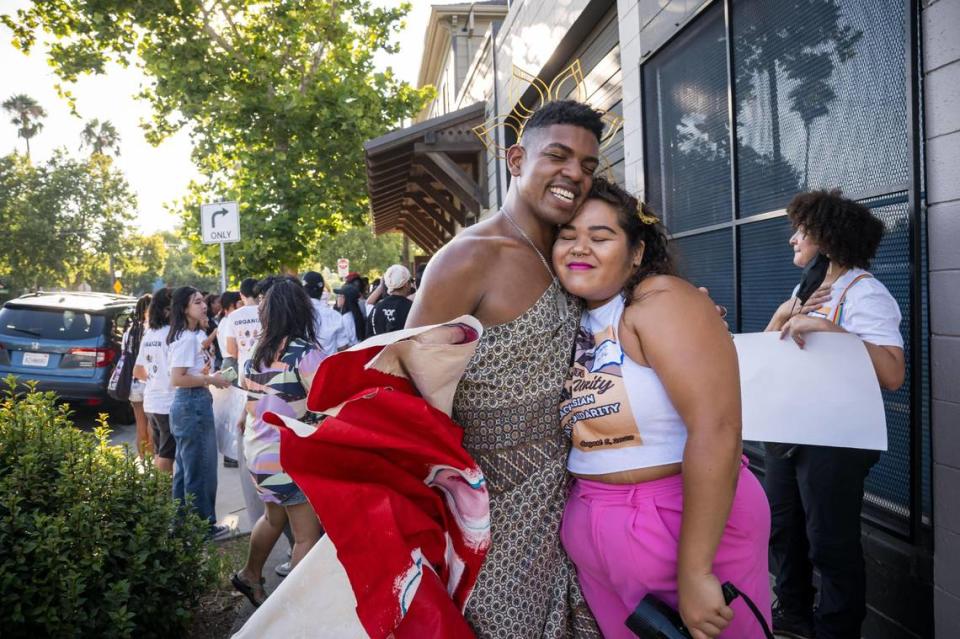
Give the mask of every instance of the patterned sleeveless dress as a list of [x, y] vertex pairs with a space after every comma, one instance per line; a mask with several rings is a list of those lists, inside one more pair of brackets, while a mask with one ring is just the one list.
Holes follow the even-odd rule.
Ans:
[[539, 300], [516, 320], [486, 329], [454, 396], [453, 419], [465, 429], [464, 446], [484, 472], [490, 493], [492, 545], [464, 614], [480, 639], [555, 639], [601, 636], [582, 596], [573, 566], [560, 545], [559, 530], [568, 490], [566, 460], [570, 443], [560, 429], [558, 408], [581, 312], [576, 297], [566, 296], [567, 310], [565, 319], [557, 312], [556, 295], [566, 295], [555, 280]]

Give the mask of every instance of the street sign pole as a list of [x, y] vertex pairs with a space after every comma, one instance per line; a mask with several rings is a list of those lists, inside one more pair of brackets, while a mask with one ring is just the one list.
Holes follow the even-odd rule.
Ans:
[[220, 248], [221, 272], [221, 293], [226, 292], [227, 288], [227, 271], [226, 266], [225, 247], [225, 243], [222, 242], [219, 244]]

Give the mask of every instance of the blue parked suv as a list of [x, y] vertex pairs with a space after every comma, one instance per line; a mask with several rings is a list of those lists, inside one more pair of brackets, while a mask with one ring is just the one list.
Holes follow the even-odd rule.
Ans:
[[103, 293], [62, 292], [29, 294], [6, 302], [0, 310], [0, 380], [12, 373], [20, 382], [35, 381], [39, 390], [56, 392], [61, 399], [88, 406], [110, 405], [111, 401], [106, 392], [108, 382], [119, 355], [123, 329], [135, 308], [136, 298]]

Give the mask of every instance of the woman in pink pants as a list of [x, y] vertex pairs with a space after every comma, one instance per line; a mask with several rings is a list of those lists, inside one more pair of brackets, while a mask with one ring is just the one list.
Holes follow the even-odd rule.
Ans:
[[676, 608], [695, 639], [715, 638], [751, 639], [765, 636], [758, 621], [739, 598], [727, 607], [720, 586], [728, 580], [755, 602], [769, 624], [770, 598], [767, 553], [770, 525], [769, 505], [759, 483], [742, 459], [740, 392], [736, 352], [725, 326], [707, 297], [673, 273], [664, 230], [643, 205], [617, 185], [597, 177], [588, 199], [572, 222], [561, 227], [553, 252], [554, 268], [566, 289], [586, 300], [573, 363], [561, 402], [561, 423], [573, 441], [567, 468], [576, 477], [566, 508], [560, 537], [576, 568], [587, 601], [606, 638], [635, 637], [624, 622], [647, 593]]

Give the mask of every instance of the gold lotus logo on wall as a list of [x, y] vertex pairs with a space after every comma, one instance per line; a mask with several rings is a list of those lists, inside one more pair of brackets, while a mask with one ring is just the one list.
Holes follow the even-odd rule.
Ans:
[[[513, 67], [509, 93], [509, 103], [515, 105], [509, 114], [503, 116], [497, 115], [472, 129], [488, 150], [500, 159], [505, 159], [507, 148], [497, 142], [497, 129], [509, 130], [513, 133], [517, 143], [521, 141], [525, 124], [537, 109], [549, 101], [569, 99], [588, 103], [589, 96], [580, 61], [576, 60], [559, 74], [548, 84], [538, 77], [516, 66]], [[608, 112], [602, 118], [606, 126], [600, 144], [601, 171], [610, 173], [610, 161], [603, 154], [610, 147], [616, 135], [623, 126], [623, 118]], [[523, 97], [529, 86], [534, 88], [534, 100], [529, 104], [524, 102]]]

